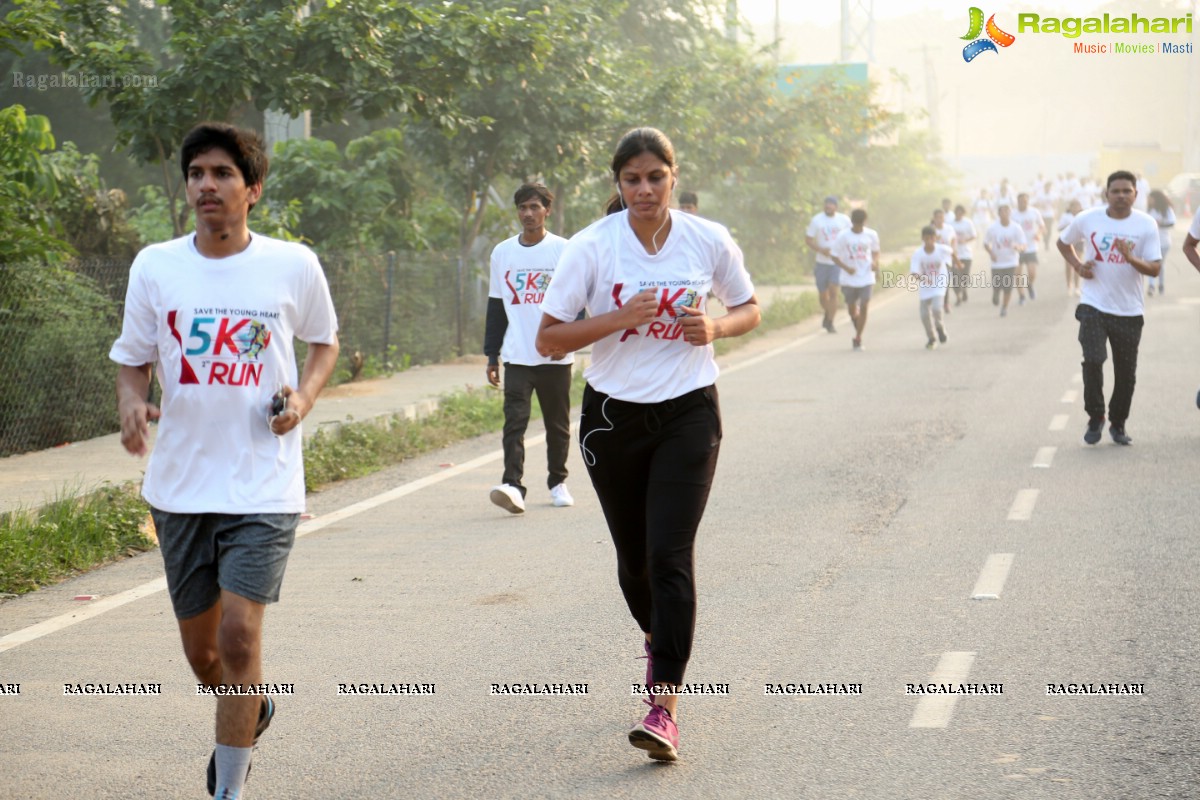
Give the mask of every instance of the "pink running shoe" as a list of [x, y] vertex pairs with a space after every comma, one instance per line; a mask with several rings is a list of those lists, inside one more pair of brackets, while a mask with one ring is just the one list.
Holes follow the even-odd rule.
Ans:
[[677, 726], [667, 709], [653, 702], [653, 699], [644, 700], [651, 708], [646, 717], [629, 732], [628, 737], [631, 745], [647, 751], [648, 756], [652, 759], [662, 761], [676, 761], [679, 736]]

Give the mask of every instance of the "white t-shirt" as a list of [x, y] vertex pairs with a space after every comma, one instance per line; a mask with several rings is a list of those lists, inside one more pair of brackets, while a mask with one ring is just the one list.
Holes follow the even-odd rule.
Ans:
[[636, 294], [648, 288], [656, 288], [660, 299], [655, 321], [612, 334], [592, 344], [592, 358], [583, 375], [594, 389], [623, 401], [642, 403], [660, 402], [715, 383], [718, 372], [711, 345], [698, 347], [681, 340], [682, 327], [675, 323], [681, 304], [703, 310], [710, 290], [728, 307], [745, 304], [755, 293], [740, 250], [724, 226], [698, 216], [671, 210], [672, 228], [658, 255], [648, 255], [629, 225], [628, 210], [608, 215], [576, 234], [567, 245], [540, 310], [563, 322], [573, 321], [584, 307], [592, 317], [614, 311]]
[[[831, 248], [837, 237], [842, 231], [850, 229], [852, 225], [848, 216], [837, 211], [832, 215], [827, 215], [823, 211], [813, 217], [806, 229], [806, 236], [813, 238], [818, 248], [825, 249]], [[815, 257], [816, 263], [830, 265], [834, 263], [831, 258], [818, 251]]]
[[859, 287], [873, 286], [875, 282], [875, 273], [872, 267], [874, 254], [880, 253], [880, 243], [877, 231], [865, 226], [861, 233], [855, 233], [852, 229], [844, 231], [837, 238], [832, 248], [832, 254], [847, 266], [854, 268], [854, 274], [842, 270], [839, 276], [840, 286]]
[[1176, 224], [1177, 220], [1172, 207], [1168, 206], [1165, 214], [1160, 212], [1156, 209], [1152, 209], [1148, 212], [1155, 221], [1158, 226], [1160, 243], [1160, 250], [1164, 257], [1170, 249], [1170, 228]]
[[926, 252], [923, 245], [914, 252], [910, 261], [910, 273], [919, 275], [919, 299], [924, 300], [942, 297], [946, 294], [949, 283], [949, 265], [953, 263], [951, 247], [943, 244], [935, 244], [932, 252]]
[[1200, 210], [1198, 210], [1187, 233], [1194, 239], [1200, 240]]
[[1010, 221], [1020, 226], [1025, 236], [1029, 252], [1036, 252], [1037, 244], [1041, 238], [1039, 234], [1044, 228], [1044, 220], [1040, 211], [1029, 204], [1024, 212], [1016, 208], [1011, 210]]
[[277, 438], [266, 425], [272, 395], [281, 383], [295, 387], [298, 381], [293, 338], [316, 344], [332, 344], [338, 327], [326, 280], [316, 255], [307, 247], [254, 234], [246, 250], [223, 259], [207, 259], [196, 250], [192, 234], [142, 249], [131, 267], [122, 331], [110, 352], [110, 359], [127, 367], [154, 363], [162, 391], [161, 412], [156, 441], [145, 472], [142, 494], [153, 507], [176, 513], [300, 513], [305, 507], [301, 428]]
[[1103, 312], [1119, 316], [1137, 316], [1143, 313], [1144, 276], [1131, 266], [1113, 245], [1115, 240], [1121, 239], [1133, 242], [1135, 256], [1151, 263], [1162, 259], [1157, 225], [1148, 214], [1134, 210], [1125, 219], [1115, 219], [1108, 216], [1106, 209], [1093, 209], [1079, 213], [1061, 235], [1061, 241], [1068, 244], [1083, 243], [1084, 252], [1081, 258], [1084, 262], [1094, 262], [1092, 279], [1081, 279], [1081, 304], [1089, 305]]
[[568, 365], [573, 363], [573, 353], [557, 360], [542, 356], [536, 351], [535, 342], [542, 315], [540, 308], [544, 293], [551, 283], [558, 263], [568, 241], [562, 237], [548, 232], [538, 244], [531, 246], [520, 245], [520, 235], [504, 240], [493, 249], [490, 264], [489, 297], [503, 300], [508, 323], [501, 349], [501, 360], [505, 363], [532, 366], [547, 364]]
[[1028, 243], [1021, 226], [1013, 222], [1010, 217], [1010, 225], [1004, 226], [998, 221], [990, 226], [984, 238], [984, 244], [992, 249], [992, 268], [998, 268], [1016, 267], [1018, 263], [1018, 251]]
[[937, 244], [941, 244], [949, 246], [952, 250], [956, 248], [957, 242], [956, 232], [954, 226], [948, 221], [944, 221], [941, 227], [939, 228], [931, 222], [930, 225], [935, 228], [935, 240]]
[[970, 218], [965, 216], [961, 219], [955, 219], [949, 223], [955, 231], [956, 245], [956, 254], [960, 260], [972, 260], [972, 247], [971, 243], [977, 236], [977, 230]]

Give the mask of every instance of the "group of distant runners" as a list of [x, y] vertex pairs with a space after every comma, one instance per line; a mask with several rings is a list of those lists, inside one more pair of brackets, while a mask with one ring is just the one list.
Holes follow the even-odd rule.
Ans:
[[[724, 226], [699, 217], [697, 197], [686, 193], [671, 207], [680, 172], [670, 140], [655, 128], [637, 128], [621, 137], [610, 165], [614, 191], [607, 214], [567, 240], [545, 230], [554, 197], [541, 183], [524, 183], [513, 197], [521, 232], [494, 248], [484, 349], [488, 383], [504, 386], [504, 472], [490, 499], [513, 515], [525, 512], [524, 444], [532, 396], [536, 393], [546, 421], [550, 505], [566, 508], [575, 502], [566, 488], [572, 353], [591, 345], [579, 430], [579, 449], [614, 543], [619, 586], [638, 629], [648, 711], [627, 738], [657, 761], [677, 759], [677, 699], [691, 653], [696, 613], [693, 545], [710, 492], [722, 436], [713, 340], [745, 334], [760, 323], [758, 300], [740, 249]], [[187, 660], [201, 682], [217, 691], [216, 744], [208, 763], [207, 790], [222, 800], [242, 798], [254, 745], [275, 717], [275, 700], [243, 690], [262, 684], [262, 630], [265, 607], [277, 600], [304, 501], [300, 426], [332, 372], [338, 353], [337, 319], [319, 260], [307, 247], [250, 232], [246, 218], [262, 194], [268, 161], [259, 135], [224, 124], [203, 124], [187, 135], [179, 159], [196, 232], [142, 250], [132, 266], [121, 335], [113, 345], [122, 445], [135, 456], [149, 452], [149, 421], [160, 421], [143, 485], [160, 541], [169, 591]], [[1057, 247], [1082, 286], [1078, 309], [1089, 444], [1098, 442], [1105, 415], [1101, 367], [1111, 344], [1117, 381], [1106, 412], [1113, 441], [1124, 445], [1140, 335], [1144, 280], [1161, 274], [1161, 228], [1171, 224], [1134, 208], [1138, 194], [1134, 175], [1115, 171], [1106, 182], [1107, 206], [1067, 212]], [[833, 334], [839, 288], [854, 322], [853, 348], [861, 352], [871, 294], [879, 273], [880, 241], [862, 208], [842, 215], [832, 195], [805, 230], [816, 260], [825, 329]], [[920, 313], [929, 349], [947, 341], [944, 313], [966, 300], [978, 223], [947, 203], [933, 213], [909, 264], [919, 283]], [[1027, 245], [1045, 234], [1042, 217], [1023, 194], [999, 206], [982, 239], [993, 268], [993, 300], [1006, 315], [1012, 290], [1035, 299], [1036, 256]], [[1198, 213], [1183, 249], [1200, 272]], [[157, 370], [162, 402], [148, 402], [152, 370]], [[294, 339], [308, 343], [303, 372], [297, 370]], [[709, 296], [722, 302], [724, 314], [709, 315]]]
[[[1057, 248], [1065, 263], [1067, 294], [1078, 298], [1075, 316], [1079, 323], [1085, 408], [1089, 418], [1083, 441], [1090, 445], [1100, 442], [1105, 421], [1113, 442], [1128, 446], [1132, 441], [1125, 428], [1132, 399], [1145, 296], [1165, 292], [1161, 263], [1170, 246], [1170, 230], [1177, 222], [1171, 203], [1161, 190], [1150, 191], [1143, 178], [1124, 170], [1111, 173], [1103, 187], [1089, 180], [1079, 181], [1072, 175], [1039, 183], [1039, 193], [1014, 192], [1006, 178], [994, 189], [995, 201], [982, 189], [970, 219], [964, 204], [953, 206], [953, 220], [946, 220], [952, 201], [944, 199], [921, 232], [921, 245], [913, 250], [908, 268], [918, 290], [919, 312], [929, 351], [949, 341], [944, 316], [967, 300], [972, 273], [972, 244], [983, 226], [982, 244], [990, 259], [992, 301], [1002, 317], [1007, 317], [1014, 288], [1020, 305], [1037, 298], [1038, 245], [1049, 246], [1052, 233], [1049, 223], [1061, 202], [1065, 204], [1057, 225]], [[839, 282], [855, 329], [851, 346], [862, 352], [867, 303], [878, 272], [879, 240], [875, 231], [864, 227], [866, 211], [854, 208], [850, 217], [838, 211], [839, 198], [830, 195], [806, 228], [806, 242], [815, 255], [814, 276], [824, 315], [822, 326], [833, 334]], [[1200, 214], [1198, 210], [1182, 250], [1199, 271]], [[1115, 384], [1106, 409], [1103, 388], [1103, 365], [1112, 346]]]

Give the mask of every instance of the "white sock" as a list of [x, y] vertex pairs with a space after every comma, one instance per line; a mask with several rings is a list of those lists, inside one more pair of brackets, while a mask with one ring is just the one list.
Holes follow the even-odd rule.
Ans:
[[236, 747], [218, 744], [216, 746], [216, 769], [217, 775], [215, 800], [238, 800], [241, 795], [251, 760], [253, 747]]

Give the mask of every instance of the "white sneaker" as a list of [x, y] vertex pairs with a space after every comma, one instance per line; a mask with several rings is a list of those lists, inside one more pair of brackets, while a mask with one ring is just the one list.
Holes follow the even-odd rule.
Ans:
[[519, 514], [525, 512], [525, 503], [520, 491], [517, 487], [507, 484], [502, 484], [493, 488], [490, 493], [490, 499], [496, 505], [514, 514]]
[[566, 486], [565, 483], [561, 483], [550, 489], [550, 493], [553, 506], [558, 507], [568, 507], [574, 505], [574, 500]]

